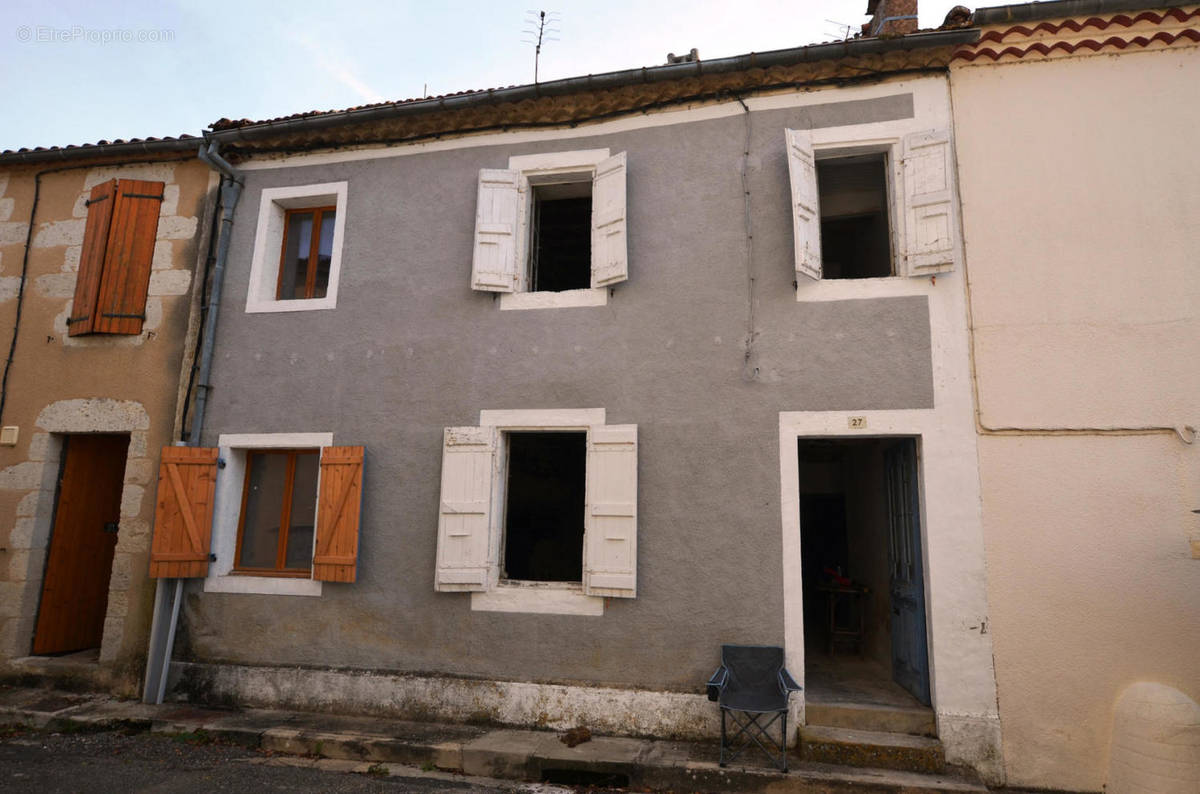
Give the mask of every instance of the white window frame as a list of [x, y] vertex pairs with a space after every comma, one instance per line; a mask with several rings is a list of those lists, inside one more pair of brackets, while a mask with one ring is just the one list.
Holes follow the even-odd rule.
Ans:
[[[292, 312], [332, 309], [336, 307], [344, 240], [348, 182], [338, 182], [263, 189], [260, 202], [246, 306], [246, 313]], [[336, 211], [328, 284], [325, 297], [319, 298], [281, 300], [277, 298], [278, 281], [286, 211], [290, 210], [329, 206], [334, 204]]]
[[[209, 566], [209, 571], [204, 583], [204, 592], [212, 592], [268, 595], [321, 596], [323, 582], [319, 580], [233, 572], [245, 481], [248, 451], [282, 449], [319, 449], [333, 445], [333, 432], [318, 433], [223, 434], [218, 437], [219, 460], [224, 461], [224, 468], [218, 470], [214, 499], [213, 522], [211, 548], [216, 558]], [[318, 476], [318, 498], [321, 490]], [[315, 531], [313, 541], [315, 551], [316, 535]]]
[[[443, 450], [442, 515], [439, 521], [437, 589], [450, 592], [471, 591], [471, 610], [593, 616], [603, 616], [607, 596], [636, 597], [636, 504], [628, 502], [631, 495], [636, 501], [636, 471], [629, 473], [629, 462], [636, 466], [636, 426], [606, 424], [605, 408], [581, 409], [483, 410], [477, 427], [447, 428]], [[544, 582], [501, 579], [507, 487], [504, 433], [550, 431], [584, 432], [588, 440], [588, 513], [583, 546], [583, 579], [579, 582]], [[616, 564], [604, 556], [608, 548], [619, 548], [631, 554]], [[452, 549], [470, 550], [467, 557], [442, 557]], [[476, 458], [457, 458], [452, 469], [448, 456], [465, 453]], [[470, 538], [473, 531], [476, 540], [463, 547], [456, 538]], [[486, 518], [486, 544], [482, 544], [484, 514]], [[488, 493], [486, 512], [479, 497]], [[460, 484], [477, 483], [463, 491]], [[613, 452], [627, 457], [608, 458]], [[633, 478], [623, 481], [623, 471]], [[607, 546], [615, 539], [620, 547]]]
[[518, 212], [515, 256], [521, 276], [513, 291], [500, 293], [500, 309], [504, 311], [605, 306], [608, 301], [610, 285], [555, 292], [529, 290], [529, 257], [532, 238], [533, 187], [539, 184], [568, 183], [594, 181], [597, 167], [610, 157], [610, 149], [605, 148], [511, 156], [508, 161], [508, 170], [517, 172], [520, 197]]
[[803, 132], [810, 134], [815, 162], [864, 154], [884, 153], [886, 164], [889, 230], [892, 274], [888, 276], [856, 279], [814, 279], [797, 274], [795, 296], [797, 302], [842, 300], [923, 295], [928, 293], [928, 276], [954, 278], [961, 271], [962, 253], [961, 216], [956, 174], [953, 170], [953, 142], [951, 138], [950, 197], [954, 238], [953, 266], [944, 271], [914, 272], [905, 262], [909, 206], [905, 185], [904, 160], [906, 139], [930, 127], [930, 123], [915, 118], [869, 125], [870, 131], [856, 131], [854, 127], [819, 128]]
[[[492, 611], [599, 616], [604, 615], [604, 598], [584, 594], [582, 582], [538, 582], [501, 579], [502, 557], [507, 487], [505, 474], [507, 470], [506, 447], [501, 445], [496, 456], [496, 474], [493, 478], [492, 514], [490, 519], [500, 530], [492, 534], [497, 547], [492, 550], [493, 568], [490, 591], [471, 593], [471, 609], [477, 611]], [[553, 409], [481, 410], [479, 426], [496, 428], [499, 434], [524, 431], [576, 431], [588, 433], [592, 426], [605, 424], [606, 410], [601, 409]]]

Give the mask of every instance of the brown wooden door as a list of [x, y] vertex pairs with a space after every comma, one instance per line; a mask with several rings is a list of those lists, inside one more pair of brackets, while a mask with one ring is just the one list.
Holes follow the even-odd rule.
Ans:
[[34, 654], [51, 654], [99, 647], [102, 636], [112, 564], [117, 537], [116, 527], [119, 520], [121, 495], [129, 435], [71, 435], [66, 438], [63, 464], [33, 647]]

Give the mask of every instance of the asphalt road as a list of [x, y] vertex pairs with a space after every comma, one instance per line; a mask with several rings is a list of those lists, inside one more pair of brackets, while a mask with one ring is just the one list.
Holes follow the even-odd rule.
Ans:
[[338, 763], [278, 756], [186, 736], [175, 737], [146, 733], [59, 733], [0, 727], [0, 792], [7, 794], [75, 792], [125, 794], [133, 792], [252, 792], [259, 794], [302, 791], [412, 793], [452, 792], [456, 794], [577, 794], [575, 789], [543, 784], [525, 784], [470, 778], [391, 765], [377, 766], [371, 774], [337, 771]]

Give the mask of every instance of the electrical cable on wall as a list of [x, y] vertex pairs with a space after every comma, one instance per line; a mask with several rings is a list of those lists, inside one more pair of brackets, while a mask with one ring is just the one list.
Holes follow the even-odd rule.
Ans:
[[753, 248], [753, 231], [748, 169], [752, 134], [751, 116], [749, 107], [740, 96], [735, 95], [743, 110], [745, 133], [743, 152], [741, 162], [741, 181], [743, 192], [744, 216], [744, 225], [746, 241], [747, 298], [748, 302], [744, 360], [742, 379], [748, 381], [756, 380], [758, 376], [758, 368], [753, 362], [754, 345], [757, 334], [755, 324], [755, 291], [756, 281], [754, 273]]

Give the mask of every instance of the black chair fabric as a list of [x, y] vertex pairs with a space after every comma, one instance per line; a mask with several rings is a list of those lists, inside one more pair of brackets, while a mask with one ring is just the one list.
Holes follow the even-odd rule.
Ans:
[[[708, 699], [718, 702], [722, 717], [721, 766], [737, 757], [743, 750], [752, 745], [758, 746], [774, 764], [786, 772], [787, 718], [788, 699], [791, 693], [802, 689], [784, 667], [784, 650], [776, 646], [722, 645], [722, 664], [707, 683]], [[780, 738], [777, 742], [767, 731], [777, 720], [781, 722]], [[726, 715], [733, 719], [737, 731], [730, 737], [726, 729]], [[766, 715], [771, 715], [764, 723], [759, 720]]]

